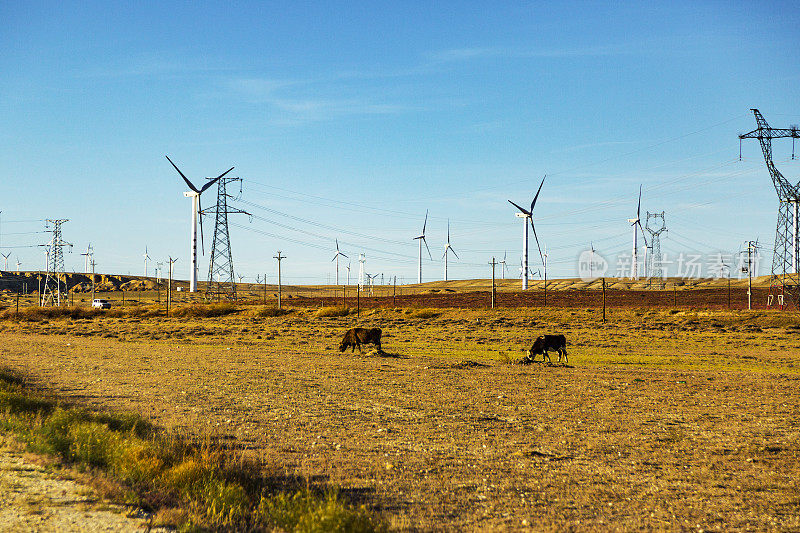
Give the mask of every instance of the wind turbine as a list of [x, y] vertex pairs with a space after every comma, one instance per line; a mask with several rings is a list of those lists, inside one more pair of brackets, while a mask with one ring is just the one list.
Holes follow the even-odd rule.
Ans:
[[89, 269], [89, 262], [90, 258], [93, 254], [93, 249], [91, 245], [91, 243], [89, 243], [87, 247], [87, 252], [85, 253], [79, 254], [85, 257], [85, 266], [84, 273], [88, 273]]
[[21, 264], [22, 264], [19, 260], [18, 256], [16, 259], [16, 265], [17, 269], [16, 273], [19, 274]]
[[338, 239], [336, 239], [336, 253], [332, 261], [335, 260], [336, 262], [336, 284], [338, 287], [339, 283], [339, 256], [343, 256], [343, 257], [347, 258], [348, 256], [342, 253], [339, 249], [338, 243]]
[[428, 214], [427, 209], [424, 223], [421, 235], [413, 238], [412, 240], [419, 240], [419, 252], [418, 283], [421, 284], [422, 282], [422, 243], [424, 242], [430, 258], [432, 261], [432, 257], [425, 237], [425, 231], [427, 222]]
[[[191, 267], [190, 268], [190, 292], [197, 292], [197, 219], [202, 209], [200, 199], [201, 194], [235, 167], [232, 167], [215, 178], [210, 180], [199, 189], [195, 187], [167, 155], [166, 157], [192, 191], [184, 192], [184, 196], [192, 199], [191, 231], [190, 246]], [[203, 240], [202, 217], [200, 218], [201, 245], [204, 254]]]
[[4, 270], [7, 271], [8, 271], [8, 259], [10, 256], [10, 252], [7, 254], [0, 254], [1, 255], [4, 257], [5, 261], [5, 266]]
[[639, 230], [641, 230], [645, 246], [647, 246], [647, 241], [640, 220], [641, 194], [642, 185], [640, 185], [639, 195], [636, 218], [627, 220], [633, 228], [633, 241], [632, 256], [631, 279], [638, 280], [638, 236], [637, 225]]
[[546, 175], [542, 181], [538, 190], [532, 202], [529, 210], [526, 210], [510, 200], [507, 200], [520, 211], [516, 216], [523, 219], [524, 224], [523, 245], [523, 257], [522, 290], [527, 290], [528, 286], [528, 221], [529, 221], [534, 234], [539, 252], [543, 262], [544, 261], [533, 222], [532, 213], [545, 179]]
[[502, 275], [502, 279], [505, 279], [505, 275], [507, 268], [507, 263], [506, 261], [507, 253], [505, 250], [503, 260], [498, 263], [502, 265], [501, 269]]
[[350, 278], [351, 264], [349, 260], [346, 268], [347, 270], [347, 284], [349, 287], [350, 283]]
[[450, 243], [450, 233], [449, 218], [448, 220], [448, 224], [447, 241], [445, 245], [445, 250], [443, 256], [445, 263], [444, 274], [444, 280], [448, 282], [448, 252], [451, 251], [456, 257], [460, 259], [455, 251], [452, 247]]
[[144, 259], [144, 274], [145, 278], [146, 278], [148, 274], [147, 265], [147, 261], [151, 259], [148, 253], [147, 246], [146, 247], [145, 254], [143, 255]]

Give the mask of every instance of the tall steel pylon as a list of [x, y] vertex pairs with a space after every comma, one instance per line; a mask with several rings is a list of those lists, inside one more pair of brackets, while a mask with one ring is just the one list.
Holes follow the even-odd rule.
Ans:
[[[651, 234], [650, 251], [647, 268], [647, 276], [650, 278], [663, 278], [663, 269], [660, 242], [660, 234], [667, 231], [665, 220], [665, 212], [657, 213], [650, 213], [649, 210], [646, 214], [646, 220], [645, 229]], [[654, 220], [653, 226], [651, 227], [650, 219]], [[656, 225], [659, 218], [661, 222], [659, 226]]]
[[68, 219], [59, 219], [55, 220], [49, 219], [45, 223], [53, 225], [51, 241], [44, 245], [47, 255], [47, 272], [41, 295], [40, 306], [60, 306], [61, 302], [61, 286], [63, 282], [66, 289], [66, 280], [62, 248], [65, 246], [73, 247], [71, 243], [63, 241], [61, 227], [63, 223], [68, 221]]
[[237, 180], [241, 182], [240, 178], [223, 177], [218, 180], [218, 194], [216, 206], [208, 210], [204, 210], [201, 214], [206, 214], [210, 211], [215, 214], [215, 227], [209, 267], [206, 294], [208, 300], [220, 299], [236, 300], [236, 289], [234, 269], [228, 227], [228, 214], [250, 214], [244, 211], [227, 206], [227, 198], [235, 199], [226, 192], [226, 185]]
[[773, 162], [771, 140], [777, 138], [800, 138], [797, 126], [786, 129], [771, 128], [758, 109], [750, 109], [754, 114], [758, 128], [748, 133], [739, 135], [739, 139], [755, 138], [759, 140], [766, 165], [776, 190], [779, 201], [777, 224], [773, 258], [769, 305], [777, 304], [782, 310], [792, 304], [800, 309], [800, 221], [798, 207], [800, 200], [800, 183], [793, 185], [778, 171]]

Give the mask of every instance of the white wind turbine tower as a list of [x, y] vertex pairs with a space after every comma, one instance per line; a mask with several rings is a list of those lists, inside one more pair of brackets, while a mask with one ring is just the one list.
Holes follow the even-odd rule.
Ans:
[[[339, 249], [338, 243], [338, 239], [336, 239], [336, 253], [332, 261], [335, 260], [336, 262], [336, 285], [339, 285], [339, 257], [341, 256], [347, 258], [348, 256], [342, 253]], [[349, 275], [348, 277], [348, 285], [349, 283]], [[349, 272], [349, 265], [348, 267], [348, 274]]]
[[[188, 179], [172, 161], [166, 156], [168, 160], [180, 175], [191, 190], [190, 192], [184, 192], [184, 196], [192, 199], [191, 231], [190, 244], [190, 292], [197, 292], [197, 220], [202, 209], [200, 199], [201, 194], [234, 168], [232, 167], [215, 178], [210, 180], [199, 189], [192, 184]], [[200, 218], [201, 246], [203, 246], [202, 216]]]
[[427, 222], [428, 214], [427, 209], [424, 223], [421, 235], [413, 238], [412, 240], [419, 240], [419, 252], [418, 275], [418, 283], [421, 284], [422, 282], [422, 243], [424, 242], [430, 258], [432, 261], [432, 257], [425, 237], [425, 231]]
[[647, 247], [647, 241], [640, 220], [641, 194], [642, 187], [640, 184], [639, 198], [637, 208], [636, 218], [627, 220], [633, 228], [633, 241], [632, 256], [631, 279], [638, 280], [638, 230], [641, 230], [643, 239]]
[[539, 244], [532, 217], [532, 213], [545, 179], [546, 175], [542, 181], [532, 202], [531, 203], [530, 210], [526, 210], [510, 200], [507, 200], [520, 211], [516, 216], [523, 219], [524, 225], [523, 243], [522, 286], [522, 290], [528, 290], [528, 274], [529, 270], [528, 265], [528, 221], [529, 221], [534, 234], [539, 252], [543, 262], [544, 261]]
[[16, 259], [16, 266], [17, 268], [16, 273], [19, 274], [21, 264], [22, 264], [19, 260], [18, 256]]
[[145, 254], [143, 255], [144, 259], [144, 276], [145, 278], [148, 276], [147, 261], [151, 259], [148, 253], [147, 245], [146, 247]]
[[364, 276], [365, 274], [364, 269], [365, 261], [366, 261], [364, 252], [359, 255], [359, 269], [358, 286], [362, 291], [364, 287]]
[[445, 249], [443, 257], [444, 261], [444, 280], [448, 282], [448, 252], [451, 251], [456, 257], [460, 259], [456, 252], [452, 247], [450, 243], [450, 233], [449, 218], [448, 220], [448, 224], [447, 241], [445, 245]]
[[7, 271], [8, 271], [8, 260], [10, 256], [10, 252], [7, 254], [1, 254], [5, 260], [5, 266], [4, 270]]
[[90, 258], [93, 254], [93, 249], [91, 245], [91, 243], [89, 243], [87, 247], [87, 251], [85, 253], [79, 254], [85, 257], [85, 266], [84, 273], [87, 273], [89, 270], [89, 264]]

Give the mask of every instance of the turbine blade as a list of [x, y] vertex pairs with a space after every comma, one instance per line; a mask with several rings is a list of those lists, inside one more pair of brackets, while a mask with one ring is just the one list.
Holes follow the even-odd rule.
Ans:
[[[425, 220], [424, 223], [422, 232], [422, 236], [424, 236], [427, 222], [428, 214], [428, 210], [426, 210]], [[426, 245], [427, 247], [427, 244]]]
[[204, 257], [204, 244], [203, 229], [202, 214], [202, 210], [200, 196], [198, 193], [198, 216], [200, 224], [200, 228], [201, 252]]
[[645, 232], [639, 220], [637, 223], [641, 231], [645, 246], [649, 246], [648, 245], [646, 237]]
[[236, 167], [231, 167], [231, 168], [221, 174], [217, 177], [205, 184], [203, 186], [199, 192], [201, 193], [203, 192], [232, 170]]
[[460, 259], [460, 258], [453, 248], [451, 247], [453, 246], [449, 247], [449, 249], [453, 252], [456, 257]]
[[165, 156], [171, 164], [181, 176], [186, 183], [192, 191], [198, 193], [200, 192], [188, 179], [175, 164], [171, 160], [168, 156]]
[[450, 239], [450, 231], [449, 218], [448, 220], [447, 237], [447, 242], [449, 245]]
[[531, 213], [510, 200], [507, 200], [518, 209], [525, 214], [530, 215]]
[[541, 248], [539, 244], [538, 237], [536, 233], [535, 226], [534, 226], [532, 218], [531, 219], [531, 225], [537, 245], [537, 247], [539, 251], [542, 264], [544, 263], [543, 255], [541, 251]]
[[637, 213], [637, 222], [639, 218], [640, 220], [640, 214], [641, 198], [641, 194], [642, 186], [640, 183], [639, 200], [638, 198]]
[[424, 243], [429, 255], [430, 260], [432, 260], [432, 256], [426, 240], [424, 236], [421, 237], [421, 238]]
[[336, 245], [336, 249], [338, 253], [339, 250], [338, 239], [339, 238], [335, 239]]
[[546, 175], [545, 175], [535, 196], [531, 204], [530, 212], [532, 213], [533, 210], [544, 182], [546, 178]]
[[332, 259], [331, 261], [335, 261], [337, 259], [338, 255], [337, 253]]
[[345, 254], [340, 252], [340, 255], [346, 258], [349, 257]]
[[445, 248], [445, 252], [443, 254], [442, 259], [444, 259], [446, 257], [447, 253], [447, 248]]

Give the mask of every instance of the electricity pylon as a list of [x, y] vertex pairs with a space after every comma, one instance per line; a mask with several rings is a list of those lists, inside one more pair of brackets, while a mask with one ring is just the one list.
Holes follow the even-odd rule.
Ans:
[[[212, 208], [215, 218], [215, 226], [213, 242], [211, 251], [206, 292], [206, 298], [210, 300], [221, 299], [236, 300], [236, 289], [234, 269], [230, 243], [227, 214], [250, 214], [244, 211], [227, 206], [227, 199], [233, 197], [226, 193], [226, 185], [237, 180], [241, 182], [241, 178], [221, 177], [218, 182], [218, 194], [216, 207]], [[201, 212], [205, 214], [211, 210]]]
[[47, 252], [47, 272], [43, 288], [41, 293], [40, 306], [60, 306], [61, 302], [61, 284], [62, 278], [66, 289], [66, 281], [62, 248], [65, 246], [73, 247], [71, 243], [63, 241], [61, 227], [63, 223], [69, 221], [66, 219], [61, 219], [55, 220], [47, 219], [46, 224], [53, 224], [52, 235], [50, 242], [44, 245]]
[[778, 196], [779, 204], [770, 289], [770, 295], [776, 295], [778, 298], [769, 298], [767, 302], [777, 301], [780, 308], [784, 309], [791, 303], [800, 308], [800, 220], [799, 216], [800, 190], [800, 183], [793, 185], [778, 171], [773, 162], [771, 140], [777, 138], [800, 138], [797, 126], [786, 129], [771, 128], [758, 109], [750, 109], [754, 114], [758, 128], [748, 133], [739, 135], [739, 139], [755, 138], [759, 140], [766, 165]]
[[[647, 276], [650, 278], [663, 278], [663, 272], [662, 259], [660, 245], [660, 234], [667, 231], [665, 220], [665, 212], [657, 213], [650, 213], [649, 210], [646, 214], [646, 221], [645, 228], [651, 235], [649, 262], [647, 269]], [[661, 222], [659, 226], [656, 225], [659, 218]], [[653, 226], [651, 228], [651, 219], [654, 220]]]

